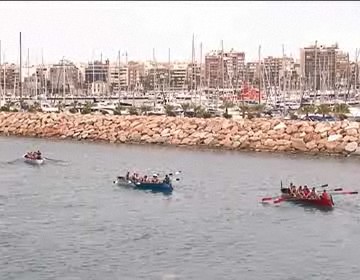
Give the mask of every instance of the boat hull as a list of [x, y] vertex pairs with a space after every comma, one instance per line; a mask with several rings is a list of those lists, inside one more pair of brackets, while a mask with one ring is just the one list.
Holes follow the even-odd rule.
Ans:
[[24, 162], [31, 165], [42, 165], [44, 163], [44, 159], [34, 159], [28, 158], [24, 156], [23, 155]]
[[322, 198], [318, 199], [311, 199], [299, 198], [295, 198], [287, 194], [282, 194], [282, 198], [286, 201], [292, 202], [298, 204], [312, 206], [332, 209], [334, 206], [332, 199], [326, 199]]
[[116, 181], [113, 182], [116, 184], [122, 187], [126, 187], [134, 189], [147, 191], [156, 192], [166, 193], [168, 194], [172, 193], [173, 189], [172, 185], [171, 184], [163, 183], [148, 183], [134, 182], [130, 180], [126, 180], [126, 179], [122, 177], [118, 177]]

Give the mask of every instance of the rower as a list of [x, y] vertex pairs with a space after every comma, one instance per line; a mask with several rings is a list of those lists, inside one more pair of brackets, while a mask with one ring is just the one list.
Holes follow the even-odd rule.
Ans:
[[129, 180], [130, 176], [130, 172], [128, 171], [126, 174], [126, 180]]
[[297, 196], [302, 198], [304, 195], [303, 190], [301, 184], [297, 190], [296, 194]]
[[36, 153], [36, 159], [41, 159], [42, 157], [41, 156], [41, 152], [38, 150]]
[[163, 182], [167, 184], [171, 183], [170, 182], [170, 179], [168, 175], [166, 173], [166, 175]]
[[290, 183], [290, 186], [288, 187], [283, 188], [281, 184], [281, 193], [286, 194], [290, 194], [290, 191], [293, 185], [293, 183]]
[[294, 197], [296, 196], [296, 188], [293, 184], [290, 188], [290, 195]]
[[316, 191], [315, 187], [313, 187], [309, 195], [309, 199], [319, 199], [319, 197]]
[[306, 186], [305, 184], [303, 192], [306, 199], [309, 195], [310, 191], [308, 187], [307, 188], [307, 184]]
[[323, 190], [323, 192], [321, 196], [321, 199], [328, 200], [330, 200], [330, 196], [329, 195], [326, 191], [327, 190]]

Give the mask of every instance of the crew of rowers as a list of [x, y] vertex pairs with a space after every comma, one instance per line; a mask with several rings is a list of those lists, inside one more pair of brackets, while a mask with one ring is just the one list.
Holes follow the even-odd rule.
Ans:
[[[157, 174], [153, 174], [153, 176], [151, 177], [146, 176], [148, 175], [141, 176], [140, 177], [138, 173], [133, 173], [131, 176], [129, 171], [126, 174], [126, 180], [130, 180], [134, 182], [147, 183], [162, 183]], [[163, 181], [163, 183], [167, 183], [168, 184], [170, 183], [170, 179], [168, 175], [166, 175]]]
[[40, 151], [36, 151], [38, 152], [27, 152], [25, 156], [27, 158], [31, 159], [35, 159], [39, 160], [42, 159], [42, 155]]
[[327, 190], [323, 190], [323, 194], [319, 195], [314, 186], [311, 190], [305, 185], [304, 187], [300, 186], [298, 188], [291, 183], [290, 182], [290, 187], [288, 188], [289, 192], [290, 195], [297, 198], [314, 199], [331, 199], [329, 195], [326, 191]]

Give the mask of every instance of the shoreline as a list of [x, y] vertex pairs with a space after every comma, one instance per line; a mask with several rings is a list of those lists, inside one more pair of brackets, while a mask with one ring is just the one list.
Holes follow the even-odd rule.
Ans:
[[287, 154], [303, 154], [311, 156], [334, 156], [347, 157], [352, 154], [360, 156], [360, 130], [359, 123], [346, 121], [328, 122], [317, 122], [293, 120], [267, 119], [247, 119], [235, 120], [220, 118], [205, 119], [181, 117], [149, 116], [129, 116], [89, 115], [56, 113], [37, 113], [1, 112], [0, 117], [0, 136], [15, 136], [34, 138], [43, 138], [53, 140], [72, 140], [85, 142], [146, 145], [151, 145], [192, 149], [260, 152]]
[[[230, 152], [248, 154], [264, 154], [268, 155], [271, 154], [275, 155], [294, 156], [298, 155], [305, 156], [310, 158], [315, 157], [346, 158], [351, 156], [351, 154], [328, 153], [310, 152], [286, 151], [278, 151], [276, 152], [268, 150], [256, 151], [255, 150], [233, 149], [218, 147], [211, 147], [203, 145], [199, 146], [174, 145], [168, 144], [159, 144], [155, 143], [151, 144], [145, 143], [111, 143], [107, 141], [103, 140], [84, 139], [82, 140], [77, 139], [67, 138], [62, 139], [58, 137], [38, 137], [22, 135], [4, 135], [0, 133], [0, 137], [6, 138], [9, 137], [31, 139], [40, 139], [61, 142], [67, 141], [71, 143], [77, 143], [100, 144], [109, 145], [109, 144], [117, 146], [118, 145], [123, 145], [149, 147], [154, 147], [177, 148], [182, 149], [190, 151], [195, 150], [199, 151], [222, 152]], [[354, 158], [355, 154], [352, 158]]]

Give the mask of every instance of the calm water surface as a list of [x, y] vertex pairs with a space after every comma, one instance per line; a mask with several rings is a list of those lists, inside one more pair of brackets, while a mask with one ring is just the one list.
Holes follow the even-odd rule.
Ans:
[[[327, 183], [332, 186], [360, 190], [360, 159], [334, 158], [212, 151], [200, 151], [154, 146], [135, 146], [85, 143], [18, 138], [0, 138], [0, 279], [72, 279], [277, 279], [333, 279], [342, 280], [360, 279], [360, 209], [358, 196], [335, 196], [336, 209], [327, 212], [283, 203], [276, 207], [272, 205], [265, 206], [259, 203], [261, 197], [278, 194], [280, 180], [309, 185]], [[173, 195], [167, 196], [120, 188], [112, 184], [115, 176], [124, 174], [128, 169], [143, 172], [166, 172], [182, 170], [181, 180], [176, 183]], [[18, 159], [26, 150], [40, 149], [47, 157], [64, 161], [49, 161], [42, 167], [29, 166]]]

